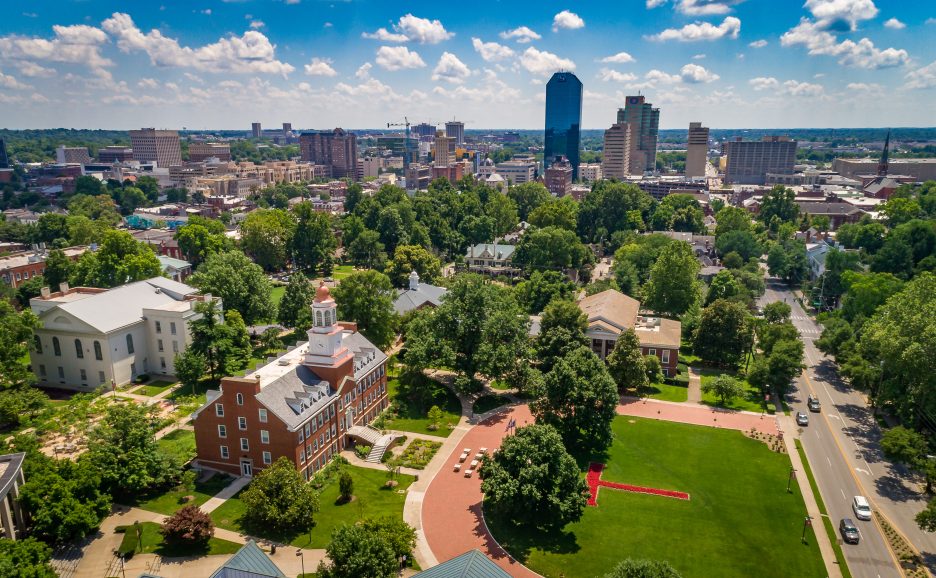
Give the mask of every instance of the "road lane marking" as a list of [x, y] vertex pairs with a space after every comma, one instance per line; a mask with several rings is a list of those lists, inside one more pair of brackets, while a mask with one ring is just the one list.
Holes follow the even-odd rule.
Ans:
[[826, 458], [828, 462], [830, 467], [832, 467], [832, 464], [830, 459], [827, 455]]
[[847, 497], [844, 491], [840, 488], [840, 491], [842, 495], [843, 499], [846, 499], [847, 501]]
[[867, 470], [861, 468], [857, 468], [856, 466], [855, 470], [859, 472], [863, 473], [870, 476], [871, 474], [871, 472]]

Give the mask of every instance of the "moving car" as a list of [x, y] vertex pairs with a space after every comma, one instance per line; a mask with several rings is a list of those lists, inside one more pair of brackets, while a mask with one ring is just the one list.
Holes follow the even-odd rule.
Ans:
[[807, 414], [803, 412], [799, 411], [796, 414], [796, 421], [797, 425], [802, 426], [807, 426], [809, 423], [809, 418]]
[[858, 519], [867, 521], [871, 520], [871, 510], [870, 505], [866, 498], [862, 496], [854, 496], [852, 504], [852, 508], [855, 514]]
[[820, 402], [817, 397], [810, 395], [807, 402], [808, 409], [813, 412], [821, 412], [821, 406]]
[[857, 527], [850, 518], [844, 518], [840, 521], [839, 530], [841, 535], [846, 543], [854, 544], [858, 544], [860, 539], [860, 535]]

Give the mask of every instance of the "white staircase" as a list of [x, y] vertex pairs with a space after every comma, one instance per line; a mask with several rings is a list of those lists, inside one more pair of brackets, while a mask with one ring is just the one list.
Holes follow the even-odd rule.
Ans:
[[346, 434], [373, 446], [381, 439], [381, 432], [370, 426], [353, 426], [347, 430]]
[[390, 444], [392, 443], [396, 436], [388, 434], [380, 437], [373, 445], [371, 450], [365, 461], [371, 463], [380, 463], [383, 456]]

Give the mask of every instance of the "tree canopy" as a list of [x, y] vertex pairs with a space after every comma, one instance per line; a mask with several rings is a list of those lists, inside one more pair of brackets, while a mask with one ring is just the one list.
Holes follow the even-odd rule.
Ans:
[[202, 291], [222, 298], [224, 308], [237, 310], [249, 326], [275, 317], [275, 307], [271, 298], [272, 286], [260, 266], [252, 262], [243, 252], [234, 251], [210, 255], [194, 274], [189, 278], [188, 282]]

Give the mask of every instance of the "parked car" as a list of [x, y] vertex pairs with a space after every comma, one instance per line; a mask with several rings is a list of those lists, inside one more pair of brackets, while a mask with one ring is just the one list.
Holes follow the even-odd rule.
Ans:
[[809, 418], [807, 414], [803, 412], [799, 411], [796, 414], [796, 421], [797, 425], [802, 426], [807, 426], [809, 423]]
[[821, 412], [821, 406], [820, 402], [817, 397], [810, 395], [807, 402], [808, 409], [813, 412]]
[[867, 521], [871, 520], [871, 516], [872, 512], [869, 503], [865, 497], [861, 496], [854, 496], [852, 504], [852, 508], [855, 514], [858, 519]]
[[846, 543], [854, 544], [858, 544], [860, 539], [860, 535], [857, 527], [850, 518], [843, 518], [840, 523], [839, 528], [840, 533]]

